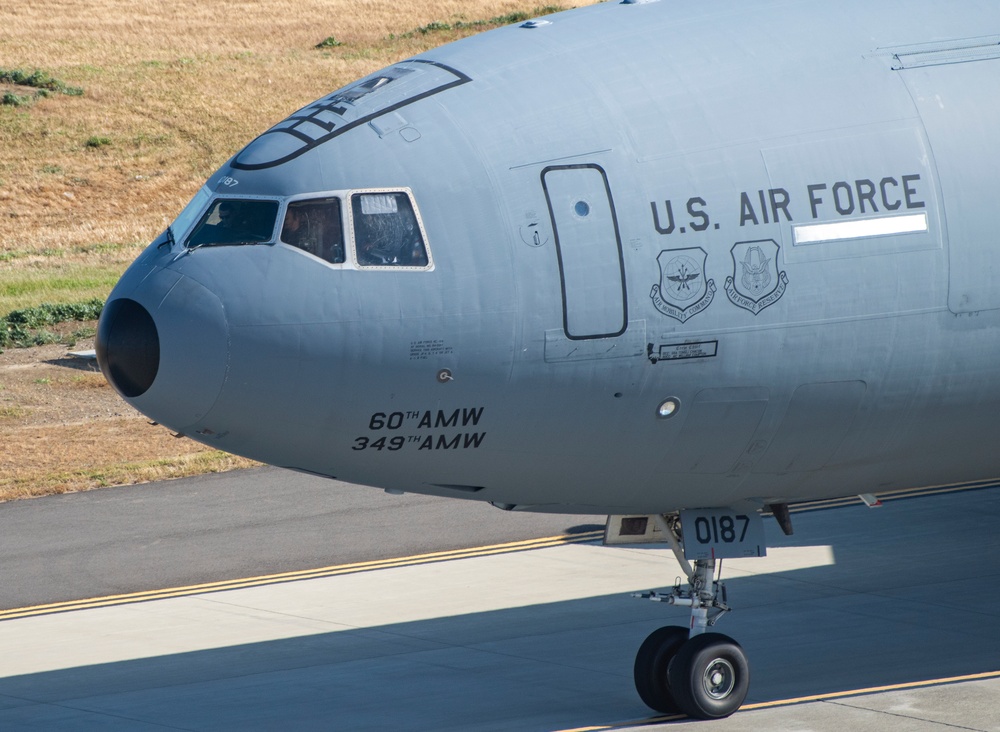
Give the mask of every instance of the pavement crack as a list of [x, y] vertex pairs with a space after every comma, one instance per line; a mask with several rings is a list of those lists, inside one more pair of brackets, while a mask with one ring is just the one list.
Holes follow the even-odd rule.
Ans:
[[967, 730], [970, 732], [990, 732], [981, 728], [965, 726], [941, 721], [919, 716], [884, 710], [874, 709], [861, 705], [847, 703], [843, 701], [825, 701], [824, 703], [862, 711], [872, 712], [879, 715], [890, 716], [902, 719], [917, 721], [939, 726], [945, 728], [959, 730]]

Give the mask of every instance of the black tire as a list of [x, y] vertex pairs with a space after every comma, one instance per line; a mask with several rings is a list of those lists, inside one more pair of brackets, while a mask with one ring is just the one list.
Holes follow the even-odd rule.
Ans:
[[717, 719], [727, 717], [739, 709], [746, 697], [749, 686], [749, 668], [745, 653], [738, 643], [728, 636], [715, 633], [705, 633], [693, 637], [678, 650], [670, 664], [667, 671], [669, 687], [680, 710], [691, 717], [699, 719]]
[[688, 629], [680, 626], [665, 626], [656, 630], [647, 637], [638, 650], [634, 665], [634, 679], [637, 692], [644, 703], [655, 711], [667, 714], [673, 714], [680, 711], [670, 690], [668, 682], [668, 668], [671, 660], [688, 638]]

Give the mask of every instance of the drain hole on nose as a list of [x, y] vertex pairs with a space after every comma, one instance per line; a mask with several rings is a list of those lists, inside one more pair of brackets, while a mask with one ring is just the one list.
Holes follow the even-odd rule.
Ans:
[[160, 353], [158, 332], [152, 317], [142, 305], [132, 299], [116, 299], [106, 304], [99, 323], [96, 345], [98, 361], [102, 371], [113, 387], [124, 397], [138, 397], [145, 393], [153, 383], [158, 370]]

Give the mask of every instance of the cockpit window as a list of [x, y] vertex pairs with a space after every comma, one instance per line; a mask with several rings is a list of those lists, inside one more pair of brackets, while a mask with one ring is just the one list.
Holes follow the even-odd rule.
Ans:
[[171, 232], [176, 240], [181, 240], [189, 232], [191, 228], [196, 222], [211, 198], [212, 193], [208, 186], [203, 186], [181, 212], [170, 226]]
[[339, 197], [296, 201], [289, 203], [287, 207], [280, 237], [281, 241], [305, 251], [331, 263], [341, 263], [345, 262], [341, 207]]
[[271, 241], [278, 212], [278, 201], [243, 199], [218, 199], [211, 206], [185, 244], [191, 248], [203, 246], [253, 244]]
[[351, 198], [355, 246], [358, 266], [396, 267], [427, 267], [429, 259], [417, 217], [408, 194], [404, 192], [366, 192], [353, 194]]

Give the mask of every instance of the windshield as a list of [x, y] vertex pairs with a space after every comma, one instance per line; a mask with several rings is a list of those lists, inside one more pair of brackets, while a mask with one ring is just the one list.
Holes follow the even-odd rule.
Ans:
[[278, 201], [243, 199], [218, 199], [210, 207], [186, 242], [187, 247], [192, 248], [210, 245], [235, 245], [267, 242], [272, 240], [278, 209]]
[[211, 192], [207, 186], [203, 186], [181, 212], [169, 227], [175, 239], [181, 239], [186, 235], [204, 209], [211, 197]]

